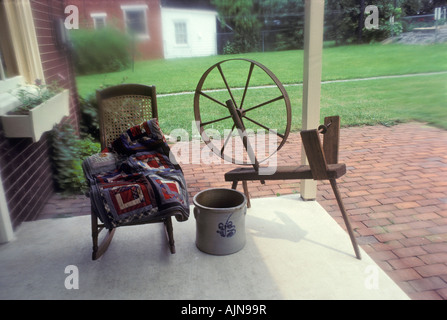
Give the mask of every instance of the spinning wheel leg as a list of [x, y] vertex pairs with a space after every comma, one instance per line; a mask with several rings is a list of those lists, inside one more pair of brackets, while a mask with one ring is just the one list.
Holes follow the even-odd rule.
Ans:
[[336, 181], [335, 179], [330, 179], [330, 182], [334, 193], [341, 212], [347, 229], [349, 235], [356, 255], [357, 259], [361, 260], [361, 254], [352, 229], [349, 218], [344, 207], [340, 193], [337, 186]]
[[244, 193], [247, 199], [247, 208], [251, 208], [250, 198], [247, 184], [247, 181], [243, 181], [243, 187]]

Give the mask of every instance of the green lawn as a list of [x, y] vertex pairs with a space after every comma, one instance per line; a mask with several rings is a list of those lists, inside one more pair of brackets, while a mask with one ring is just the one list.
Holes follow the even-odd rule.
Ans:
[[[447, 74], [437, 75], [324, 84], [321, 93], [321, 117], [339, 114], [344, 126], [383, 124], [387, 125], [410, 120], [420, 120], [447, 129]], [[93, 75], [78, 77], [77, 84], [80, 95], [84, 96], [92, 92], [102, 84], [118, 84], [127, 76], [126, 83], [156, 84], [158, 93], [189, 92], [194, 91], [201, 76], [210, 66], [221, 60], [242, 57], [258, 61], [272, 70], [282, 83], [289, 84], [302, 83], [303, 51], [284, 51], [282, 52], [257, 53], [238, 55], [136, 62], [134, 73], [130, 70], [102, 75]], [[384, 45], [377, 44], [324, 48], [322, 81], [333, 80], [366, 78], [380, 76], [447, 71], [447, 44], [427, 45]], [[158, 97], [161, 126], [168, 135], [174, 128], [183, 128], [191, 133], [191, 122], [194, 118], [193, 107], [193, 95]], [[276, 111], [282, 107], [280, 103], [275, 103], [256, 110], [256, 120], [275, 129], [281, 130], [281, 112]], [[287, 90], [292, 101], [293, 130], [299, 130], [301, 125], [302, 86], [289, 86]], [[223, 71], [231, 80], [231, 87], [244, 86], [248, 70], [239, 64], [227, 64]], [[271, 89], [253, 90], [246, 107], [266, 101], [279, 95]], [[205, 98], [203, 113], [213, 117], [226, 116], [226, 110], [220, 106], [211, 104]], [[224, 84], [217, 75], [216, 80], [207, 82], [208, 87], [223, 88]], [[267, 84], [264, 76], [253, 76], [251, 85]], [[219, 130], [231, 128], [231, 122], [223, 121], [212, 126]], [[226, 92], [213, 93], [213, 97], [223, 102], [228, 99]], [[240, 96], [241, 92], [234, 93]]]
[[[321, 121], [325, 116], [340, 115], [343, 126], [374, 125], [378, 124], [389, 125], [413, 120], [426, 122], [441, 128], [447, 129], [447, 74], [401, 78], [382, 79], [363, 81], [323, 84], [321, 94]], [[194, 119], [193, 106], [193, 95], [169, 96], [158, 98], [160, 123], [166, 134], [177, 128], [184, 128], [191, 134], [191, 123]], [[284, 115], [281, 103], [276, 103], [260, 108], [259, 112], [252, 117], [257, 121], [280, 131], [283, 126], [280, 115]], [[301, 126], [302, 86], [286, 86], [292, 105], [292, 131], [299, 131]], [[202, 120], [205, 121], [219, 118], [227, 115], [225, 109], [217, 105], [211, 104], [203, 109], [203, 115], [211, 117]], [[276, 89], [262, 89], [262, 94], [258, 93], [255, 99], [250, 100], [254, 105], [263, 102], [277, 95]], [[226, 120], [212, 125], [221, 132], [232, 127], [232, 120]], [[226, 101], [226, 92], [212, 94], [217, 100]], [[246, 123], [248, 127], [255, 130], [259, 127]], [[174, 105], [176, 112], [171, 112]]]
[[[187, 91], [194, 91], [201, 76], [210, 66], [222, 60], [233, 58], [248, 58], [258, 61], [268, 67], [285, 84], [302, 82], [303, 51], [299, 50], [289, 51], [242, 54], [180, 59], [143, 61], [135, 63], [134, 73], [130, 70], [105, 74], [82, 76], [77, 77], [79, 95], [84, 96], [104, 84], [118, 84], [127, 76], [126, 83], [141, 83], [157, 85], [157, 93], [167, 93]], [[441, 44], [424, 46], [420, 45], [360, 45], [325, 48], [323, 54], [323, 69], [322, 80], [328, 80], [362, 78], [377, 76], [427, 72], [447, 70], [447, 44]], [[246, 80], [241, 78], [241, 85]]]

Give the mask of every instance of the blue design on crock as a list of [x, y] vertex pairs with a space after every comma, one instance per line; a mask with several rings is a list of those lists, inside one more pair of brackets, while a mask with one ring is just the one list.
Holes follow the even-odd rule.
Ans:
[[219, 223], [217, 233], [218, 233], [223, 237], [229, 238], [233, 237], [236, 233], [236, 227], [233, 223], [233, 222], [228, 220], [231, 218], [232, 214], [228, 217], [228, 218], [225, 224], [223, 223]]

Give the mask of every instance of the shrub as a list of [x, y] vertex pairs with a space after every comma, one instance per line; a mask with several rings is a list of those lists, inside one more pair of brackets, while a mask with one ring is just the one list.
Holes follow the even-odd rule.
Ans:
[[90, 136], [99, 141], [100, 135], [99, 121], [98, 112], [98, 106], [95, 93], [91, 93], [83, 97], [79, 97], [80, 102], [81, 116], [80, 122], [81, 130], [81, 135], [83, 136], [85, 135]]
[[71, 31], [71, 37], [75, 53], [75, 64], [76, 72], [82, 75], [86, 74], [112, 72], [123, 70], [130, 66], [131, 57], [129, 48], [131, 43], [130, 38], [119, 31], [111, 28], [105, 28], [98, 30], [88, 30], [80, 29]]
[[99, 153], [101, 152], [101, 148], [100, 143], [96, 141], [92, 138], [91, 137], [87, 137], [83, 139], [76, 139], [76, 143], [75, 143], [78, 150], [79, 156], [79, 160], [80, 158], [81, 162], [86, 158], [94, 154]]
[[60, 191], [71, 194], [78, 194], [83, 193], [86, 189], [86, 182], [82, 167], [82, 163], [85, 158], [93, 154], [100, 152], [100, 144], [94, 141], [89, 137], [82, 140], [77, 137], [74, 130], [70, 125], [65, 123], [59, 126], [55, 126], [51, 132], [51, 157], [53, 164], [55, 182]]

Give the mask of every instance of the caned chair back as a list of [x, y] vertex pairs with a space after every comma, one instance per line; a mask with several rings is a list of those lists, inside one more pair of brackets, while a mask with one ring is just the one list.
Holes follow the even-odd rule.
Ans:
[[155, 86], [149, 86], [138, 84], [123, 84], [96, 91], [99, 110], [100, 130], [100, 137], [101, 147], [104, 149], [124, 132], [128, 129], [152, 118], [158, 118], [156, 95], [156, 90]]

